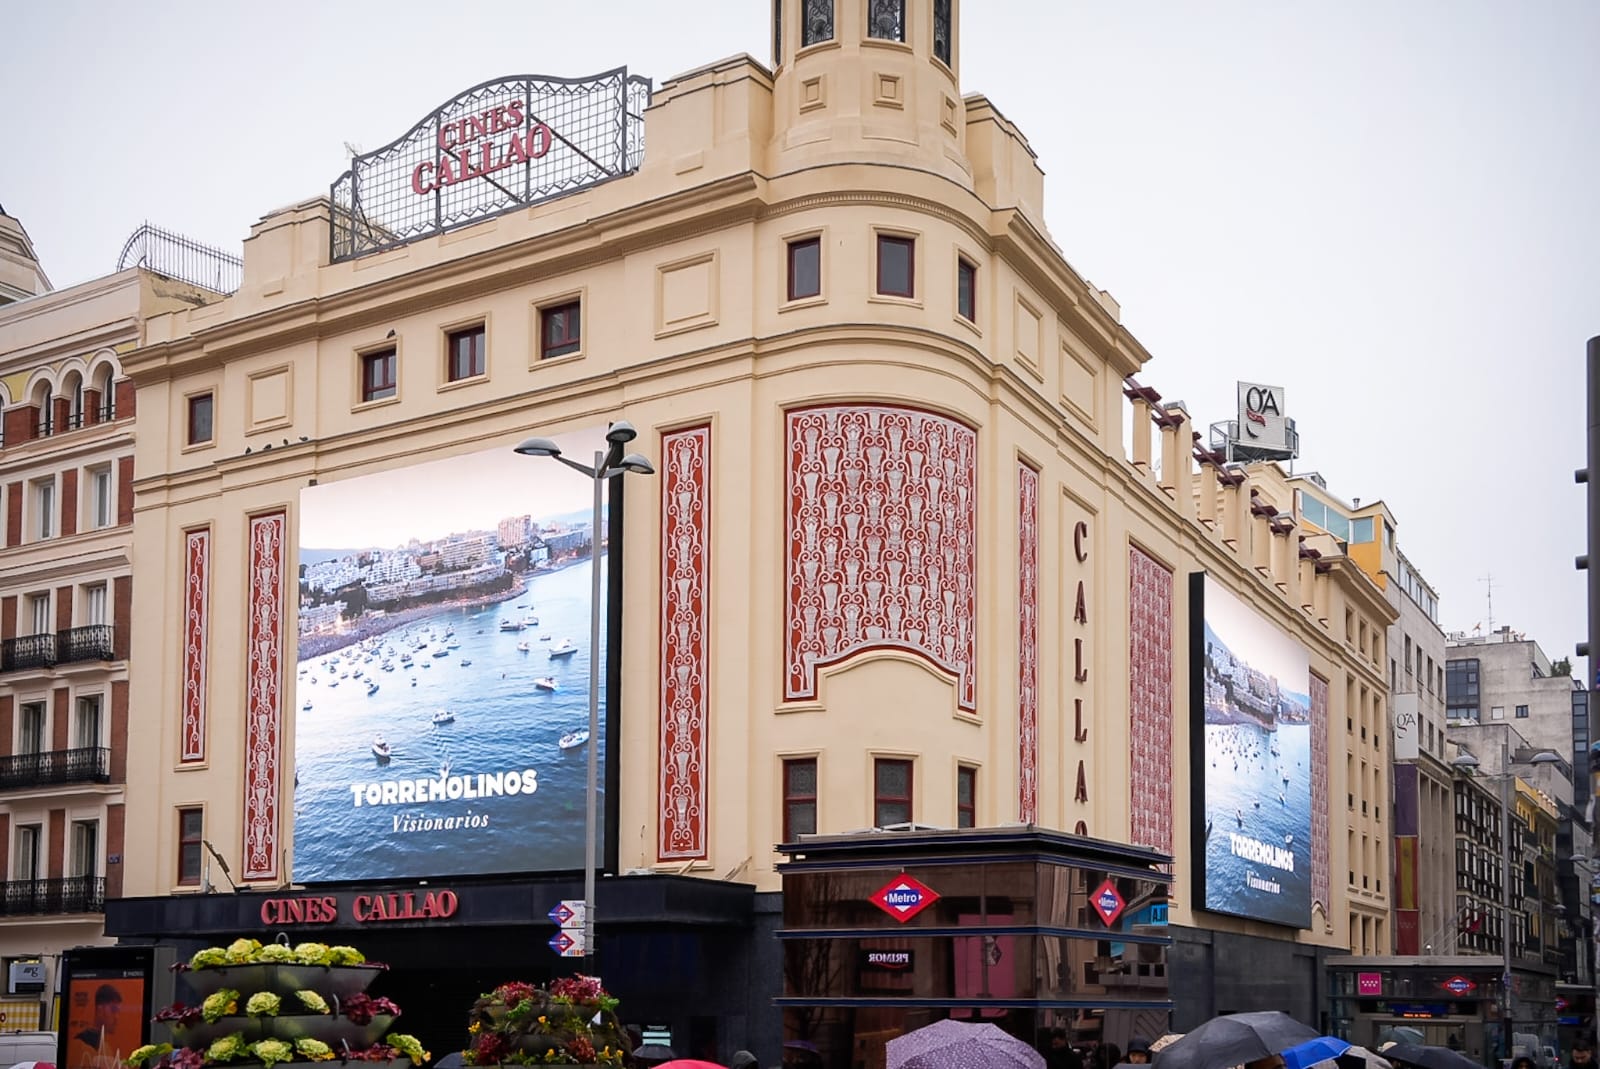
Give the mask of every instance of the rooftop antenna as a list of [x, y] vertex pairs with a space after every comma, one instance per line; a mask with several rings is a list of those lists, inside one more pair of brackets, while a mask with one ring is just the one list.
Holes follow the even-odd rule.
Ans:
[[1492, 602], [1492, 591], [1493, 587], [1492, 572], [1479, 580], [1486, 585], [1487, 611], [1488, 631], [1493, 634], [1495, 630]]

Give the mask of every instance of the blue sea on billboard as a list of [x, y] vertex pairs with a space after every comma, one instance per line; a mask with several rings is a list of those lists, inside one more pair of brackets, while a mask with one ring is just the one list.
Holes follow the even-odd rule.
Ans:
[[[586, 561], [530, 579], [525, 592], [506, 601], [470, 609], [447, 609], [407, 624], [372, 641], [301, 662], [297, 670], [297, 702], [294, 877], [302, 881], [582, 868], [587, 747], [604, 739], [573, 745], [572, 733], [587, 730], [590, 565]], [[539, 620], [519, 631], [501, 630], [503, 621]], [[569, 655], [550, 656], [565, 641], [578, 648]], [[386, 759], [373, 750], [380, 736], [390, 755]]]

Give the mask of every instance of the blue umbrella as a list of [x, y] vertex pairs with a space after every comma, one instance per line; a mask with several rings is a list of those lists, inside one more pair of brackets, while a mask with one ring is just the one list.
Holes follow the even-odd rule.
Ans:
[[1281, 1051], [1287, 1069], [1305, 1069], [1316, 1062], [1334, 1059], [1349, 1049], [1351, 1045], [1347, 1041], [1329, 1036], [1321, 1036]]

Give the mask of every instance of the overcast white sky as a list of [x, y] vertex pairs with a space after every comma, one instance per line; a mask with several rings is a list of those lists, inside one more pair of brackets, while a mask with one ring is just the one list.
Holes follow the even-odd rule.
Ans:
[[[1584, 629], [1583, 586], [1571, 562], [1584, 545], [1584, 499], [1570, 472], [1584, 463], [1584, 340], [1600, 330], [1600, 9], [1593, 0], [1347, 0], [1341, 3], [967, 0], [960, 35], [963, 89], [985, 93], [1026, 132], [1047, 173], [1046, 215], [1055, 238], [1077, 270], [1118, 297], [1126, 324], [1156, 356], [1141, 378], [1206, 422], [1229, 417], [1237, 378], [1283, 385], [1303, 439], [1301, 470], [1320, 470], [1342, 498], [1385, 499], [1397, 516], [1402, 547], [1439, 591], [1447, 629], [1489, 624], [1485, 577], [1493, 576], [1493, 619], [1536, 636], [1552, 656], [1568, 655]], [[235, 249], [253, 221], [273, 207], [321, 192], [348, 164], [343, 142], [376, 148], [462, 88], [507, 73], [587, 74], [622, 64], [657, 80], [738, 51], [769, 61], [768, 0], [456, 3], [283, 1], [244, 8], [208, 3], [114, 4], [59, 0], [9, 6], [0, 95], [7, 103], [0, 204], [23, 221], [58, 287], [110, 271], [125, 238], [144, 219]]]

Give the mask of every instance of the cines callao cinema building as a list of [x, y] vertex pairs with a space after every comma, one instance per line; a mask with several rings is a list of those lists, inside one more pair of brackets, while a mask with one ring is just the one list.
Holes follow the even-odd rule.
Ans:
[[[226, 300], [154, 317], [123, 365], [138, 391], [134, 618], [170, 622], [133, 631], [129, 767], [159, 772], [128, 797], [121, 898], [107, 904], [107, 935], [178, 958], [242, 934], [352, 944], [392, 967], [379, 983], [434, 1052], [458, 1048], [473, 997], [506, 979], [544, 980], [582, 967], [550, 912], [583, 894], [587, 757], [597, 755], [600, 831], [594, 969], [621, 999], [623, 1016], [687, 1054], [723, 1058], [744, 1046], [775, 1062], [785, 1041], [816, 1045], [826, 1065], [879, 1064], [883, 1039], [946, 1014], [990, 1019], [1031, 1038], [1045, 1027], [1121, 1044], [1229, 1010], [1285, 1006], [1315, 1021], [1322, 959], [1385, 941], [1384, 836], [1329, 800], [1382, 788], [1380, 752], [1343, 760], [1359, 738], [1385, 739], [1383, 598], [1329, 537], [1302, 532], [1283, 480], [1196, 449], [1189, 417], [1136, 377], [1149, 359], [1110, 296], [1078, 275], [1048, 235], [1036, 152], [990, 100], [960, 90], [959, 4], [951, 0], [784, 0], [771, 6], [773, 67], [739, 55], [655, 84], [622, 68], [590, 77], [496, 76], [444, 102], [310, 199], [262, 217], [245, 242], [242, 286]], [[622, 420], [652, 473], [609, 476], [597, 527], [594, 480], [548, 455], [589, 463]], [[599, 734], [587, 734], [590, 671], [601, 679]]]

